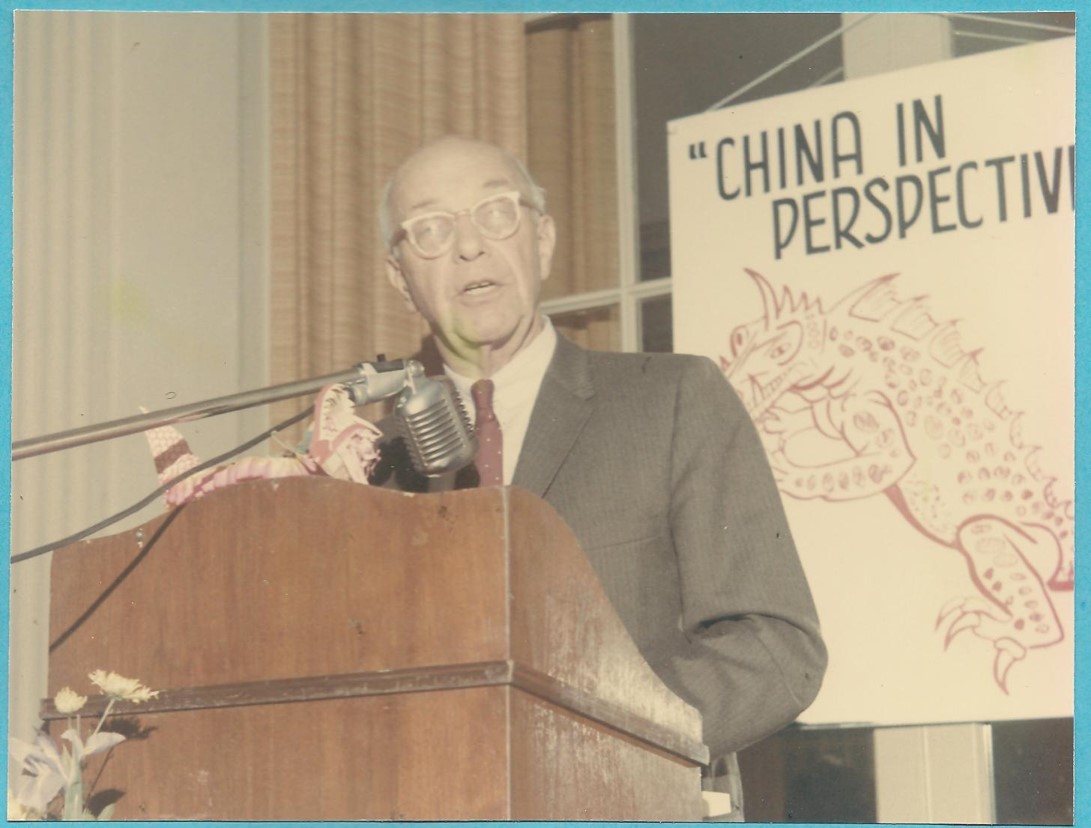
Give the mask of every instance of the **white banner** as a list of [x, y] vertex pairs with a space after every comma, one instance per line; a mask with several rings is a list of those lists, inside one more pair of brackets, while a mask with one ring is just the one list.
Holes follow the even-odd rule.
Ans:
[[1073, 652], [1074, 304], [1074, 41], [1066, 38], [851, 81], [686, 118], [668, 125], [675, 351], [705, 354], [719, 362], [749, 407], [766, 444], [815, 597], [832, 658], [821, 696], [801, 720], [814, 723], [933, 723], [1072, 715]]

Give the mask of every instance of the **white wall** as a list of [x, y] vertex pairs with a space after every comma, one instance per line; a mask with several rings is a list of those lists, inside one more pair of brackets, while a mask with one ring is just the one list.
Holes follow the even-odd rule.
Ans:
[[[254, 15], [63, 12], [15, 13], [15, 207], [12, 436], [16, 440], [134, 415], [140, 405], [155, 410], [267, 385], [267, 122], [264, 18]], [[12, 552], [17, 553], [76, 531], [127, 506], [158, 485], [145, 440], [133, 436], [15, 463], [12, 481]], [[11, 583], [10, 720], [12, 735], [30, 736], [45, 688], [49, 556], [13, 566]], [[208, 458], [266, 427], [267, 413], [260, 409], [183, 426], [194, 450]], [[145, 521], [163, 510], [158, 504], [104, 534]], [[88, 663], [87, 671], [113, 666]]]

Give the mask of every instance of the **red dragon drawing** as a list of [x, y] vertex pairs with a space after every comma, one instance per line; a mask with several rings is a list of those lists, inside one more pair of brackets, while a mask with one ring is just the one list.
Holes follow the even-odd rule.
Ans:
[[964, 351], [954, 322], [936, 323], [923, 296], [900, 300], [894, 288], [895, 273], [872, 280], [844, 296], [827, 311], [820, 300], [784, 287], [779, 294], [761, 274], [747, 270], [761, 294], [765, 315], [732, 331], [729, 357], [720, 356], [721, 367], [742, 398], [763, 438], [781, 491], [792, 498], [849, 501], [883, 493], [918, 532], [963, 555], [978, 595], [952, 600], [940, 610], [935, 627], [943, 628], [945, 649], [955, 636], [969, 629], [994, 646], [993, 679], [1006, 694], [1009, 670], [1033, 649], [1054, 646], [1066, 636], [1050, 594], [1074, 588], [1074, 503], [1054, 496], [1055, 479], [1044, 476], [1036, 464], [1037, 447], [1023, 443], [1019, 414], [1006, 406], [998, 384], [983, 383], [978, 370], [979, 351]]

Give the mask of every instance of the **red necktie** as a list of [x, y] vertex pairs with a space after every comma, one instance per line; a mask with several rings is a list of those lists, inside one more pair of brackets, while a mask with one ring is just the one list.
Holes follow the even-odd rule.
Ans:
[[479, 474], [480, 486], [503, 485], [502, 437], [501, 428], [492, 407], [494, 385], [491, 380], [484, 379], [476, 382], [471, 386], [471, 393], [476, 410], [475, 430], [478, 439], [479, 447], [475, 462]]

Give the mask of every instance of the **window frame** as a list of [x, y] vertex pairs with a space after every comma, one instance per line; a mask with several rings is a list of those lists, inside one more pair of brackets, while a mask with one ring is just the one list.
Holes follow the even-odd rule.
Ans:
[[619, 326], [618, 339], [621, 351], [641, 351], [643, 341], [641, 306], [644, 301], [671, 295], [673, 281], [668, 277], [645, 281], [639, 280], [639, 219], [636, 186], [636, 158], [634, 110], [635, 106], [635, 89], [633, 65], [633, 20], [630, 14], [615, 13], [611, 15], [614, 36], [615, 132], [617, 165], [618, 265], [619, 282], [615, 287], [550, 299], [542, 302], [542, 311], [549, 316], [612, 306], [618, 307]]

